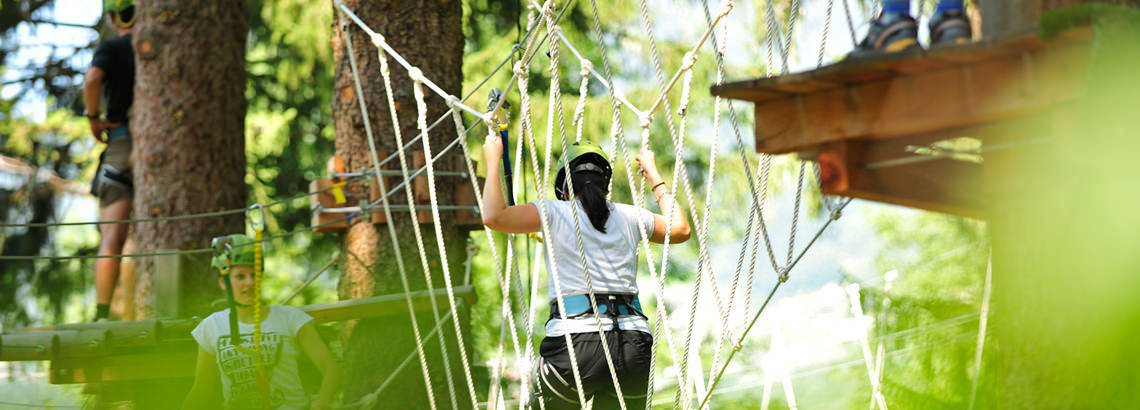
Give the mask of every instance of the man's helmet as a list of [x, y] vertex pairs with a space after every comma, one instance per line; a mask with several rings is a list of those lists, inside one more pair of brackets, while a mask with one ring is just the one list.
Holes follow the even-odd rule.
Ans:
[[125, 10], [130, 7], [134, 6], [134, 0], [103, 0], [103, 6], [104, 12], [109, 13], [119, 13]]
[[565, 198], [569, 193], [565, 173], [568, 165], [571, 173], [577, 172], [590, 171], [599, 173], [609, 180], [612, 175], [612, 168], [603, 150], [596, 145], [583, 142], [576, 142], [567, 147], [559, 162], [554, 187], [557, 198]]
[[111, 13], [113, 23], [122, 28], [128, 28], [134, 25], [135, 17], [134, 0], [103, 0], [103, 8], [105, 13]]

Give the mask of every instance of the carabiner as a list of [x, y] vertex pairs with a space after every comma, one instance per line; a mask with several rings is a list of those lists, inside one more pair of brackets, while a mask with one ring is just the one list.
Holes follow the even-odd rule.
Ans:
[[[246, 214], [247, 219], [255, 232], [263, 231], [267, 220], [265, 208], [262, 204], [258, 203], [248, 207]], [[253, 217], [256, 210], [260, 215], [260, 219]]]

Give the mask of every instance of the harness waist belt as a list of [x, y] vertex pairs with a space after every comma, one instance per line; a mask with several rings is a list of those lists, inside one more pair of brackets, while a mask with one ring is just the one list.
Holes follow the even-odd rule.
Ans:
[[127, 125], [122, 125], [115, 127], [107, 129], [108, 141], [112, 141], [131, 137], [129, 130]]
[[[629, 294], [618, 294], [594, 293], [599, 314], [613, 317], [634, 315], [644, 317], [643, 311], [637, 295]], [[563, 298], [567, 318], [574, 318], [594, 314], [588, 294], [575, 294]], [[560, 319], [560, 315], [557, 300], [550, 302], [550, 319]]]

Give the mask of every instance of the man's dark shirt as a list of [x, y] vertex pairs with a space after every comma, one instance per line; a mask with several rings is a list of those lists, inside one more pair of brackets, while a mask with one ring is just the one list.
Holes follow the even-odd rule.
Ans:
[[133, 100], [133, 91], [135, 80], [135, 65], [131, 40], [132, 35], [128, 34], [102, 42], [96, 50], [91, 65], [102, 69], [105, 73], [103, 89], [106, 117], [106, 121], [126, 124], [128, 120], [128, 112]]

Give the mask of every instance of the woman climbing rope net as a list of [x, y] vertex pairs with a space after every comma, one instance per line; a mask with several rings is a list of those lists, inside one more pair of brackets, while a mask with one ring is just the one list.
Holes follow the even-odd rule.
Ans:
[[[603, 150], [595, 145], [582, 142], [572, 144], [563, 153], [554, 184], [557, 200], [539, 200], [523, 205], [506, 207], [499, 181], [503, 145], [496, 133], [484, 142], [485, 162], [488, 166], [484, 200], [483, 221], [488, 228], [505, 233], [529, 233], [542, 231], [545, 219], [547, 244], [546, 265], [550, 274], [549, 293], [551, 309], [534, 374], [536, 387], [533, 400], [542, 402], [546, 409], [577, 408], [592, 396], [595, 409], [619, 408], [619, 400], [624, 399], [626, 408], [643, 408], [651, 361], [652, 333], [637, 296], [637, 250], [643, 229], [654, 243], [682, 243], [690, 237], [690, 226], [675, 198], [667, 190], [655, 163], [655, 153], [645, 148], [637, 155], [637, 161], [661, 209], [673, 209], [672, 215], [667, 217], [642, 208], [607, 200], [612, 168]], [[589, 221], [589, 226], [580, 226], [578, 220]]]

